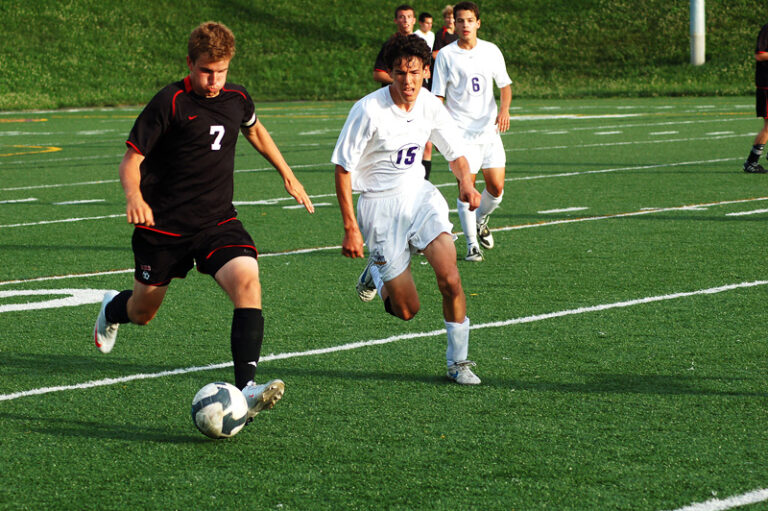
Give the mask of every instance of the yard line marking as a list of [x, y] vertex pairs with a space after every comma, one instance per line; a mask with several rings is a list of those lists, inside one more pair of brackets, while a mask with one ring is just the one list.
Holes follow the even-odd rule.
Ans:
[[57, 184], [35, 185], [15, 187], [1, 188], [0, 191], [17, 191], [37, 189], [55, 188], [64, 187], [105, 184], [114, 183], [118, 183], [120, 179], [112, 179], [110, 180], [88, 181], [84, 182], [66, 183]]
[[106, 202], [106, 199], [84, 199], [82, 200], [74, 200], [58, 202], [51, 203], [54, 205], [71, 205], [84, 204], [95, 203]]
[[[592, 306], [587, 306], [487, 323], [471, 325], [469, 329], [476, 330], [490, 328], [496, 328], [529, 323], [550, 319], [620, 308], [696, 296], [716, 294], [737, 289], [742, 289], [767, 285], [768, 281], [762, 280], [720, 286], [693, 291], [673, 293]], [[153, 379], [169, 376], [232, 367], [232, 361], [202, 366], [196, 366], [153, 373], [144, 373], [92, 381], [84, 383], [40, 388], [0, 395], [0, 401], [7, 401], [30, 396], [70, 390], [75, 390], [106, 386], [138, 380]], [[445, 329], [401, 334], [384, 338], [353, 342], [340, 345], [298, 352], [290, 352], [261, 356], [262, 362], [327, 354], [392, 343], [398, 341], [439, 336], [445, 334]]]
[[85, 217], [51, 220], [14, 224], [0, 225], [0, 228], [10, 228], [43, 225], [61, 223], [80, 222], [78, 221], [97, 220], [122, 217], [126, 217], [126, 214], [113, 214], [111, 215], [107, 215], [91, 217]]
[[529, 228], [556, 225], [619, 218], [674, 211], [687, 211], [692, 210], [697, 211], [707, 207], [744, 203], [747, 202], [768, 200], [768, 197], [756, 197], [758, 198], [743, 199], [679, 206], [649, 209], [642, 209], [637, 211], [605, 215], [589, 217], [584, 217], [537, 222], [512, 226], [500, 227], [489, 229], [494, 232], [500, 232], [514, 230], [520, 230]]
[[653, 136], [670, 135], [677, 134], [680, 132], [676, 131], [662, 131], [658, 132], [650, 132], [649, 135]]
[[598, 135], [611, 135], [620, 134], [624, 133], [621, 131], [615, 130], [613, 131], [608, 131], [596, 132], [593, 134]]
[[572, 212], [586, 210], [590, 208], [586, 207], [571, 207], [569, 208], [555, 209], [538, 211], [539, 214], [562, 213], [567, 212]]
[[35, 198], [24, 198], [26, 199], [6, 200], [0, 201], [0, 204], [11, 204], [18, 203], [33, 202], [39, 200]]
[[758, 214], [764, 213], [768, 212], [768, 209], [758, 209], [756, 210], [740, 212], [727, 213], [725, 216], [740, 216]]
[[674, 511], [721, 511], [761, 502], [768, 500], [768, 489], [759, 489], [743, 494], [723, 499], [713, 499], [700, 503], [696, 503], [680, 508]]
[[711, 136], [730, 135], [734, 133], [733, 131], [724, 131], [720, 132], [713, 132], [707, 133], [704, 135]]
[[[697, 211], [704, 210], [708, 207], [768, 200], [768, 197], [757, 197], [755, 198], [740, 199], [708, 203], [687, 205], [663, 208], [644, 208], [638, 211], [591, 217], [584, 217], [546, 221], [510, 226], [496, 227], [489, 230], [493, 232], [501, 232], [511, 230], [516, 230], [596, 220], [602, 220], [671, 211]], [[83, 278], [133, 272], [134, 270], [130, 268], [126, 269], [76, 274], [39, 277], [35, 278], [6, 281], [0, 281], [0, 286], [7, 285], [77, 278]], [[279, 252], [258, 254], [260, 258], [313, 253], [321, 251], [342, 249], [340, 245], [315, 247]], [[463, 235], [463, 231], [456, 234]]]

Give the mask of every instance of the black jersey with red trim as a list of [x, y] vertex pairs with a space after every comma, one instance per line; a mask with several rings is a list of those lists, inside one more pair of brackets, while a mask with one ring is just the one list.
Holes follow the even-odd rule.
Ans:
[[153, 211], [156, 230], [182, 234], [192, 233], [237, 216], [232, 202], [235, 147], [241, 127], [251, 127], [256, 121], [255, 108], [251, 98], [242, 86], [227, 83], [216, 97], [207, 98], [194, 94], [188, 77], [164, 88], [149, 102], [137, 118], [126, 143], [145, 157], [141, 165], [141, 193]]
[[454, 33], [450, 33], [446, 27], [442, 27], [440, 31], [436, 35], [435, 41], [432, 48], [433, 52], [438, 51], [442, 48], [455, 41], [458, 40], [458, 35]]
[[[758, 88], [768, 88], [768, 61], [757, 61], [756, 64], [755, 83]], [[755, 54], [764, 53], [768, 53], [768, 23], [762, 27], [757, 39]]]

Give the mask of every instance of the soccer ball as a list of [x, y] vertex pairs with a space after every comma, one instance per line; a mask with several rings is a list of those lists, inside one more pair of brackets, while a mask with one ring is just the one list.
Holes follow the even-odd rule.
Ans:
[[213, 438], [222, 438], [231, 437], [238, 433], [244, 426], [247, 420], [248, 405], [245, 397], [241, 391], [235, 386], [225, 382], [214, 382], [206, 385], [199, 390], [192, 400], [191, 415], [196, 428], [207, 436]]

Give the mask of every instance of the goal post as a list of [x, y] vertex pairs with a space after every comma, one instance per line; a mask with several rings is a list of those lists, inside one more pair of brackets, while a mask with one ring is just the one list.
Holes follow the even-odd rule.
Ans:
[[690, 36], [691, 58], [691, 64], [697, 66], [705, 64], [705, 0], [690, 0]]

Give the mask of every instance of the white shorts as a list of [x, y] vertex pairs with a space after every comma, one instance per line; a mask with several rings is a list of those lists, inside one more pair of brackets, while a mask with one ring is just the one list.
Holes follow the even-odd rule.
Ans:
[[496, 133], [492, 136], [486, 137], [484, 143], [474, 143], [470, 141], [466, 142], [467, 157], [472, 174], [477, 174], [481, 169], [498, 168], [504, 168], [506, 163], [506, 156], [500, 134]]
[[412, 254], [423, 249], [443, 232], [452, 235], [453, 226], [449, 219], [449, 207], [443, 196], [431, 182], [422, 179], [418, 185], [411, 184], [397, 189], [383, 192], [361, 194], [357, 204], [358, 223], [372, 258], [377, 266], [383, 281], [389, 281], [401, 274], [408, 268]]

